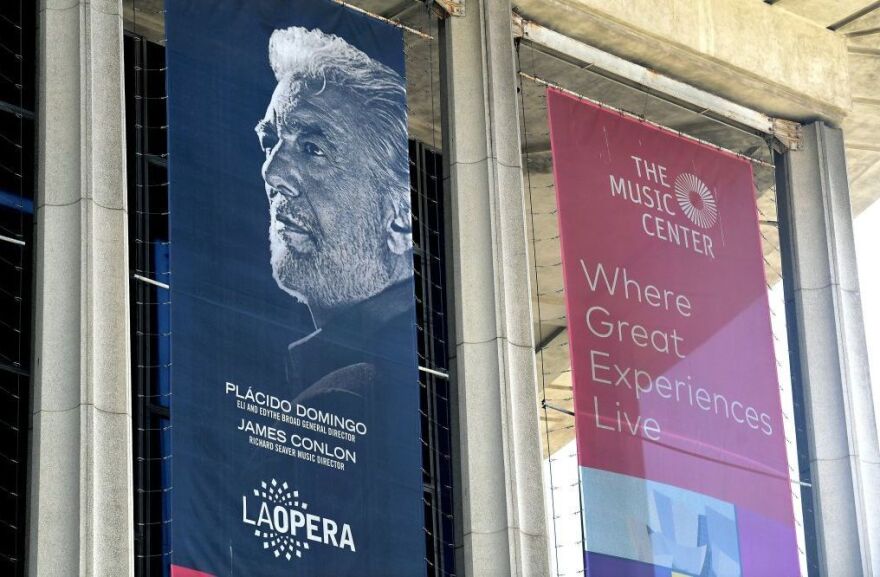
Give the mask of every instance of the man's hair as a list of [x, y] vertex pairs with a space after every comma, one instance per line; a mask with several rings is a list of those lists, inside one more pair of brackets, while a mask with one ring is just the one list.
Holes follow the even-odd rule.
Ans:
[[269, 41], [269, 60], [277, 81], [285, 79], [303, 80], [303, 86], [313, 88], [312, 95], [317, 95], [330, 83], [349, 90], [361, 98], [363, 104], [372, 115], [377, 129], [367, 133], [368, 147], [365, 153], [374, 155], [385, 174], [377, 175], [386, 180], [391, 179], [395, 186], [390, 186], [388, 191], [397, 212], [409, 206], [408, 154], [406, 114], [405, 85], [401, 76], [389, 67], [370, 57], [338, 36], [300, 27], [274, 30]]

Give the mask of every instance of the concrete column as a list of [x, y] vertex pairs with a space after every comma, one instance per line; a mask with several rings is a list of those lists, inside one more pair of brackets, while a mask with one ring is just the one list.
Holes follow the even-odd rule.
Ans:
[[454, 286], [454, 312], [455, 358], [451, 360], [457, 404], [456, 450], [457, 472], [457, 574], [472, 577], [546, 576], [549, 571], [544, 509], [529, 282], [529, 271], [520, 152], [516, 75], [509, 0], [468, 0], [465, 17], [448, 17], [441, 26], [442, 85], [444, 108], [444, 155], [447, 163], [446, 190], [449, 196], [452, 275]]
[[789, 152], [779, 157], [777, 177], [780, 207], [780, 229], [783, 252], [790, 339], [794, 352], [792, 367], [794, 385], [801, 390], [807, 434], [816, 549], [811, 560], [821, 576], [880, 576], [880, 461], [861, 308], [842, 132], [818, 122], [805, 127], [803, 149]]
[[38, 183], [36, 212], [33, 440], [29, 506], [30, 512], [29, 575], [41, 577], [98, 576], [133, 576], [133, 522], [128, 273], [121, 0], [42, 0], [39, 11]]

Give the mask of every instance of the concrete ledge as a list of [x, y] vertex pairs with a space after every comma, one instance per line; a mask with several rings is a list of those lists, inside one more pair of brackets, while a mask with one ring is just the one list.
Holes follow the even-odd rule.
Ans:
[[821, 118], [837, 124], [852, 107], [846, 46], [843, 37], [806, 20], [778, 10], [762, 2], [738, 0], [518, 0], [515, 8], [525, 17], [566, 35], [772, 116], [800, 121]]

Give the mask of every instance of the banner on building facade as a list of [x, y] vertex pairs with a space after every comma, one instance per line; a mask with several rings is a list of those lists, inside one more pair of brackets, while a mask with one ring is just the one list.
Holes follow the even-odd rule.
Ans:
[[748, 161], [552, 89], [547, 94], [559, 219], [574, 392], [577, 447], [582, 484], [585, 568], [590, 577], [664, 576], [721, 577], [797, 576], [799, 572], [790, 483], [751, 168]]
[[208, 2], [166, 0], [171, 228], [172, 433], [170, 511], [170, 572], [173, 577], [247, 575], [255, 577], [308, 576], [410, 577], [425, 573], [419, 413], [403, 41], [400, 30], [334, 3], [317, 0], [219, 0]]

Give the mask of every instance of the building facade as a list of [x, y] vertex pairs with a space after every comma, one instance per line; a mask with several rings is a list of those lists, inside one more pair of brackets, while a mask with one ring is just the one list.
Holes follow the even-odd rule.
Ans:
[[[402, 29], [406, 61], [420, 400], [422, 482], [425, 519], [425, 574], [485, 577], [564, 575], [584, 571], [580, 491], [566, 492], [561, 465], [573, 450], [574, 406], [546, 96], [548, 86], [736, 154], [752, 164], [767, 288], [779, 296], [777, 336], [788, 344], [776, 350], [803, 575], [880, 577], [880, 448], [856, 265], [852, 220], [880, 197], [877, 78], [880, 73], [880, 5], [864, 0], [696, 0], [472, 0], [431, 2], [364, 0], [352, 7]], [[3, 574], [22, 576], [166, 576], [173, 551], [168, 504], [173, 497], [170, 368], [169, 217], [165, 2], [161, 0], [13, 1], [3, 8], [0, 191], [4, 349], [0, 361], [3, 389]], [[567, 561], [566, 516], [573, 516], [578, 566]]]

